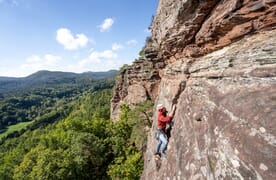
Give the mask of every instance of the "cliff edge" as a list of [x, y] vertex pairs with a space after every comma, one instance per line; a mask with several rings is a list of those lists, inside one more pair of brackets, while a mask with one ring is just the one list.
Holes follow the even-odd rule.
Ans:
[[153, 156], [156, 143], [154, 135], [156, 128], [156, 113], [153, 118], [153, 125], [148, 135], [147, 150], [144, 157], [144, 171], [141, 179], [276, 179], [276, 121], [276, 10], [276, 0], [214, 0], [206, 1], [184, 0], [175, 1], [171, 0], [160, 0], [155, 18], [152, 25], [152, 37], [148, 40], [144, 50], [145, 55], [137, 60], [130, 66], [122, 69], [117, 79], [114, 95], [112, 100], [111, 117], [115, 120], [119, 113], [120, 104], [125, 103], [134, 106], [149, 99], [154, 100], [156, 104], [161, 103], [170, 108], [173, 100], [177, 100], [177, 108], [174, 120], [174, 124], [169, 142], [166, 159], [162, 159], [161, 165], [157, 166]]

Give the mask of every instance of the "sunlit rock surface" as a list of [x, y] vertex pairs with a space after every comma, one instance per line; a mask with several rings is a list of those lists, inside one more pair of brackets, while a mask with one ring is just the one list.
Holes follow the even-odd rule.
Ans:
[[156, 103], [163, 103], [169, 108], [174, 97], [178, 96], [177, 110], [174, 119], [174, 125], [167, 152], [167, 159], [162, 160], [160, 170], [156, 165], [153, 155], [156, 143], [154, 136], [156, 117], [154, 117], [154, 124], [148, 139], [148, 146], [145, 158], [145, 165], [142, 179], [261, 179], [276, 179], [276, 120], [276, 31], [269, 31], [246, 38], [229, 46], [199, 58], [185, 58], [169, 65], [164, 70], [164, 75], [161, 81]]
[[160, 0], [152, 26], [152, 37], [148, 38], [143, 55], [136, 60], [132, 65], [122, 69], [117, 78], [114, 94], [111, 104], [111, 119], [115, 121], [120, 113], [120, 105], [124, 103], [132, 107], [149, 99], [156, 103], [162, 103], [170, 110], [173, 101], [177, 102], [177, 108], [174, 120], [174, 125], [167, 152], [167, 159], [162, 160], [161, 165], [157, 167], [153, 156], [156, 143], [154, 136], [156, 128], [156, 113], [152, 119], [153, 124], [148, 136], [148, 144], [144, 159], [144, 170], [141, 179], [153, 180], [168, 179], [276, 179], [276, 60], [276, 0], [210, 0], [206, 1], [184, 0]]

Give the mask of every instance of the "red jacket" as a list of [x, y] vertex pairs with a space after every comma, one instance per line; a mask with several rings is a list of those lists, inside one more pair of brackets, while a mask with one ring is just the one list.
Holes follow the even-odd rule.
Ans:
[[166, 123], [167, 123], [171, 121], [172, 119], [172, 117], [168, 116], [163, 112], [162, 113], [162, 108], [160, 111], [159, 109], [158, 116], [158, 128], [162, 129], [165, 133]]

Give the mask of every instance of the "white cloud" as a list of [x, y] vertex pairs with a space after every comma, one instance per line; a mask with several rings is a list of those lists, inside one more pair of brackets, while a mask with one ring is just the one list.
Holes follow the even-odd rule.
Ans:
[[56, 40], [61, 44], [63, 45], [65, 49], [72, 50], [76, 50], [82, 47], [85, 47], [87, 44], [89, 40], [86, 35], [82, 34], [78, 34], [74, 37], [70, 30], [65, 28], [61, 28], [57, 30]]
[[94, 51], [90, 54], [88, 58], [86, 58], [79, 62], [79, 64], [82, 68], [83, 67], [87, 65], [92, 65], [96, 63], [97, 64], [101, 63], [105, 63], [106, 60], [116, 59], [117, 58], [117, 54], [110, 50], [106, 50], [102, 52]]
[[70, 61], [68, 60], [63, 60], [66, 59], [52, 54], [40, 55], [35, 54], [29, 57], [22, 63], [18, 65], [14, 65], [15, 67], [8, 65], [0, 66], [0, 76], [24, 77], [40, 70], [60, 71], [71, 72], [75, 72], [80, 73], [88, 71], [106, 71], [112, 69], [119, 69], [122, 65], [127, 63], [131, 63], [131, 58], [127, 58], [127, 61], [120, 57], [119, 56], [116, 51], [109, 50], [99, 51], [94, 50], [88, 54], [87, 54], [86, 58], [82, 58], [82, 54], [72, 54], [77, 56]]
[[44, 61], [48, 63], [49, 64], [56, 64], [59, 60], [63, 59], [59, 56], [57, 56], [50, 54], [46, 54], [44, 57]]
[[48, 70], [52, 68], [55, 68], [58, 62], [62, 59], [61, 57], [50, 54], [47, 54], [41, 57], [37, 55], [33, 55], [29, 57], [26, 59], [26, 63], [20, 66], [20, 69], [23, 70], [27, 70], [32, 72], [40, 70], [44, 70], [46, 69]]
[[95, 51], [90, 54], [89, 59], [93, 60], [102, 59], [112, 59], [117, 58], [117, 54], [110, 50], [106, 50], [102, 52], [99, 52]]
[[29, 57], [28, 57], [26, 61], [28, 63], [34, 63], [42, 61], [42, 59], [37, 55], [33, 55]]
[[125, 43], [128, 45], [136, 45], [138, 43], [137, 40], [133, 39], [128, 41]]
[[119, 50], [124, 48], [123, 45], [117, 43], [113, 43], [112, 46], [112, 50], [115, 51]]
[[111, 50], [106, 50], [104, 51], [94, 51], [90, 53], [88, 57], [78, 62], [78, 65], [77, 65], [73, 67], [72, 65], [67, 67], [69, 71], [73, 68], [74, 70], [73, 69], [74, 72], [97, 71], [106, 71], [112, 69], [118, 69], [122, 64], [122, 63], [118, 58], [118, 54], [115, 52]]
[[101, 32], [102, 32], [106, 31], [110, 29], [114, 22], [115, 21], [111, 18], [106, 18], [103, 22], [99, 27]]

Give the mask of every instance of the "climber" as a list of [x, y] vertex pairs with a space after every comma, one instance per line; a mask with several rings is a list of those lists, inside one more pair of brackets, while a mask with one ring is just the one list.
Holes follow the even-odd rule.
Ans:
[[159, 104], [157, 105], [158, 115], [158, 120], [157, 124], [158, 126], [157, 133], [157, 137], [158, 143], [157, 143], [155, 155], [161, 157], [165, 158], [166, 156], [165, 152], [167, 147], [168, 142], [168, 138], [166, 132], [166, 124], [171, 122], [175, 112], [176, 107], [175, 103], [172, 107], [172, 108], [171, 112], [167, 115], [167, 111], [165, 107], [161, 104]]

